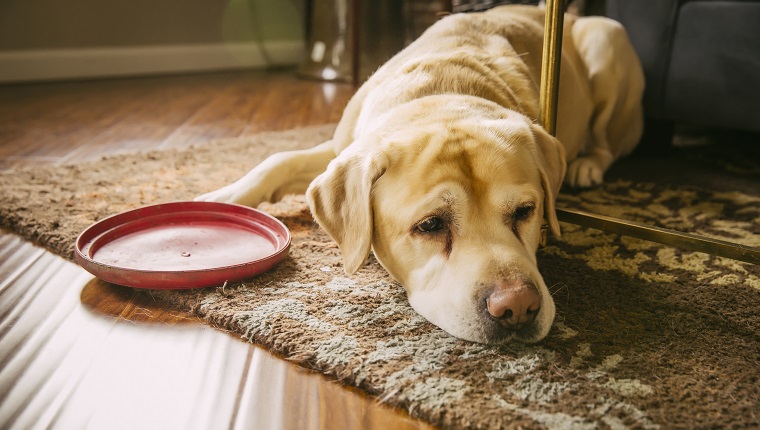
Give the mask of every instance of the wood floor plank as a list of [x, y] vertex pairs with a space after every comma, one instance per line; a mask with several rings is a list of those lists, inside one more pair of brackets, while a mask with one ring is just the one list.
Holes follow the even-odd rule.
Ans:
[[91, 146], [99, 144], [98, 137], [117, 126], [125, 127], [144, 118], [148, 118], [147, 129], [157, 120], [152, 114], [139, 116], [141, 112], [149, 113], [159, 111], [161, 115], [173, 115], [175, 109], [165, 108], [180, 102], [173, 97], [213, 98], [219, 89], [228, 85], [228, 79], [221, 77], [205, 80], [200, 77], [187, 78], [158, 78], [48, 84], [39, 84], [45, 91], [34, 85], [0, 86], [0, 136], [3, 140], [0, 146], [0, 155], [61, 156], [70, 153], [73, 148], [87, 144]]
[[[11, 309], [0, 316], [0, 363], [0, 428], [203, 428], [226, 427], [229, 423], [238, 393], [238, 383], [245, 365], [248, 345], [203, 325], [169, 325], [147, 319], [140, 322], [98, 312], [80, 303], [81, 287], [91, 281], [91, 276], [76, 265], [46, 253], [38, 264], [29, 265], [21, 276], [17, 276], [11, 288], [19, 298]], [[207, 425], [193, 427], [197, 422]]]
[[[40, 94], [19, 103], [15, 97], [0, 97], [0, 133], [8, 136], [0, 147], [0, 155], [62, 157], [122, 121], [123, 117], [135, 108], [144, 105], [141, 101], [150, 90], [140, 86], [131, 90], [118, 85], [113, 88], [103, 87], [102, 82], [89, 85], [82, 83], [49, 85], [50, 93]], [[7, 87], [1, 87], [0, 94], [6, 91]], [[36, 88], [27, 86], [31, 91]]]
[[91, 312], [95, 314], [127, 320], [136, 323], [152, 323], [166, 325], [202, 324], [201, 320], [195, 316], [166, 306], [151, 298], [150, 294], [129, 288], [112, 284], [93, 278], [83, 286], [80, 297], [81, 303]]
[[320, 84], [310, 81], [296, 81], [288, 85], [283, 85], [276, 91], [272, 91], [261, 101], [261, 105], [252, 118], [252, 120], [241, 135], [248, 136], [264, 131], [290, 129], [300, 127], [337, 122], [348, 100], [353, 93], [354, 89], [351, 85], [334, 83]]
[[217, 138], [238, 137], [250, 122], [253, 115], [260, 107], [261, 100], [269, 93], [270, 87], [261, 79], [252, 79], [244, 84], [232, 85], [219, 93], [211, 102], [204, 106], [191, 118], [181, 126], [176, 129], [174, 133], [161, 143], [160, 148], [179, 147], [186, 147], [208, 141]]
[[[94, 159], [106, 154], [110, 154], [122, 152], [133, 152], [157, 149], [161, 143], [213, 98], [213, 93], [207, 90], [203, 91], [190, 91], [180, 88], [168, 88], [164, 90], [158, 90], [138, 99], [131, 101], [128, 105], [128, 110], [119, 114], [120, 119], [116, 123], [89, 139], [75, 150], [64, 156], [62, 162], [80, 161]], [[171, 100], [171, 104], [167, 105], [167, 100]]]
[[31, 168], [36, 167], [47, 166], [59, 163], [61, 157], [49, 157], [27, 156], [8, 156], [4, 157], [0, 157], [0, 171], [7, 171], [12, 169], [16, 169], [29, 167]]

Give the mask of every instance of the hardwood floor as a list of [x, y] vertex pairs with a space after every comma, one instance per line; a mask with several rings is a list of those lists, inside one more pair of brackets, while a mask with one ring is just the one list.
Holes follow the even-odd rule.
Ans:
[[[33, 245], [6, 231], [0, 232], [0, 428], [121, 429], [427, 429], [431, 427], [326, 378], [296, 366], [256, 346], [202, 324], [195, 317], [166, 309], [126, 288], [101, 282], [74, 264]], [[246, 136], [257, 132], [336, 122], [354, 90], [353, 86], [299, 80], [288, 70], [272, 72], [245, 72], [84, 82], [32, 84], [0, 87], [0, 169], [80, 161], [118, 152], [187, 146], [220, 137]]]

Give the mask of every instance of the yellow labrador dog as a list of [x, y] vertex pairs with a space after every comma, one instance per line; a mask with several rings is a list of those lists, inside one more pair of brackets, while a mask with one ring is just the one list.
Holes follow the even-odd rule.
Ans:
[[640, 64], [621, 25], [607, 18], [566, 16], [563, 45], [558, 116], [558, 139], [536, 124], [544, 15], [542, 7], [504, 6], [483, 13], [450, 15], [432, 26], [421, 37], [381, 67], [357, 92], [347, 107], [332, 139], [312, 149], [274, 154], [235, 183], [197, 198], [209, 201], [233, 202], [253, 206], [293, 193], [305, 193], [316, 220], [339, 245], [347, 274], [359, 271], [372, 249], [378, 261], [406, 290], [411, 305], [421, 315], [457, 338], [484, 343], [502, 343], [512, 339], [535, 343], [548, 333], [555, 315], [555, 304], [537, 268], [536, 255], [544, 217], [554, 234], [561, 234], [553, 203], [563, 180], [572, 187], [598, 184], [612, 161], [634, 149], [642, 130], [641, 100], [644, 82]]

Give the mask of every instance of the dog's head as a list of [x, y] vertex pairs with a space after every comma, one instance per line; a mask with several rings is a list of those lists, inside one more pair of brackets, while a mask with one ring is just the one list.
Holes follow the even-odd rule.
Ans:
[[535, 255], [540, 240], [542, 223], [545, 218], [554, 234], [560, 234], [553, 204], [565, 172], [564, 151], [558, 141], [522, 115], [509, 111], [494, 118], [466, 118], [445, 123], [435, 122], [397, 130], [382, 137], [370, 137], [372, 141], [356, 142], [340, 154], [310, 186], [306, 196], [316, 220], [338, 243], [343, 256], [345, 270], [350, 274], [360, 269], [372, 248], [378, 261], [406, 290], [411, 305], [422, 316], [456, 337], [483, 343], [502, 343], [514, 338], [527, 342], [539, 341], [548, 333], [555, 314], [554, 302], [537, 268]]

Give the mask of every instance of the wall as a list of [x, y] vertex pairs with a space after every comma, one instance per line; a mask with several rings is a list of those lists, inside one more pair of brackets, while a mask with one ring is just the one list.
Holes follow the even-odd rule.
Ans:
[[263, 67], [299, 63], [303, 53], [303, 22], [304, 0], [1, 0], [0, 5], [0, 82], [101, 77]]

